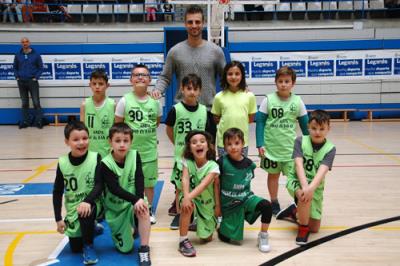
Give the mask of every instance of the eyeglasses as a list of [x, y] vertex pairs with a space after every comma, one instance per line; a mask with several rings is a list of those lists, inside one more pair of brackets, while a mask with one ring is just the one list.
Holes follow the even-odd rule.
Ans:
[[150, 75], [149, 74], [141, 73], [135, 73], [131, 75], [134, 77], [150, 77]]

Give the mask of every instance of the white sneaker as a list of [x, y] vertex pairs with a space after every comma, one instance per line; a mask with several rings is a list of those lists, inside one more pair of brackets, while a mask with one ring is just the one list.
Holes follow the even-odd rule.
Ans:
[[[268, 233], [264, 233], [260, 232], [258, 235], [258, 247], [261, 252], [268, 252], [270, 251], [270, 247], [268, 237]], [[264, 235], [265, 234], [267, 235]]]
[[151, 225], [157, 224], [156, 223], [156, 219], [155, 214], [151, 213], [150, 216], [150, 221]]

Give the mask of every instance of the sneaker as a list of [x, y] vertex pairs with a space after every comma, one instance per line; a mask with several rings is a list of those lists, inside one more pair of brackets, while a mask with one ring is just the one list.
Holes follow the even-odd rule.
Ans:
[[138, 251], [139, 259], [139, 265], [142, 266], [149, 266], [151, 265], [150, 254], [150, 250], [149, 246], [141, 246]]
[[194, 221], [189, 225], [189, 231], [197, 232], [197, 225], [196, 220], [192, 220]]
[[298, 233], [296, 239], [296, 244], [301, 246], [302, 245], [306, 245], [308, 241], [309, 233], [310, 235], [308, 224], [307, 226], [301, 225], [299, 225], [298, 229]]
[[156, 223], [156, 218], [154, 213], [150, 213], [150, 221], [151, 225], [157, 224]]
[[43, 128], [43, 124], [40, 122], [38, 123], [36, 123], [35, 126], [36, 128], [41, 129]]
[[279, 220], [283, 220], [298, 224], [297, 223], [296, 213], [297, 211], [297, 207], [295, 203], [293, 203], [287, 207], [276, 214], [276, 219]]
[[269, 252], [270, 250], [269, 240], [268, 237], [268, 233], [265, 233], [259, 232], [258, 237], [258, 247], [261, 252]]
[[186, 239], [179, 243], [179, 250], [182, 254], [183, 255], [187, 257], [195, 257], [196, 255], [196, 251], [193, 246], [189, 239]]
[[83, 262], [85, 265], [96, 264], [98, 261], [97, 255], [95, 250], [93, 246], [94, 245], [85, 245], [83, 248], [83, 256], [84, 260]]
[[19, 129], [21, 129], [29, 127], [29, 124], [27, 123], [21, 123], [18, 125]]
[[97, 236], [103, 234], [104, 230], [104, 226], [100, 223], [99, 224], [96, 220], [95, 222], [95, 228], [94, 233], [95, 231], [95, 236]]
[[178, 230], [179, 228], [179, 222], [180, 216], [179, 214], [175, 216], [174, 217], [170, 225], [170, 229], [173, 230]]
[[280, 205], [278, 201], [276, 200], [277, 201], [272, 201], [271, 204], [272, 209], [272, 213], [275, 217], [277, 214], [278, 213], [279, 213], [281, 209], [280, 210]]
[[174, 216], [178, 215], [176, 206], [176, 202], [175, 200], [171, 203], [171, 207], [168, 210], [168, 215], [170, 216]]

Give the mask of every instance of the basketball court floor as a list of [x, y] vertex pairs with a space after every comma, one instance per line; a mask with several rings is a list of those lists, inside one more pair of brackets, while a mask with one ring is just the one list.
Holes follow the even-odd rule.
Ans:
[[[289, 222], [272, 220], [269, 233], [272, 250], [268, 253], [260, 253], [256, 246], [259, 222], [252, 225], [245, 224], [245, 238], [241, 246], [230, 245], [219, 241], [215, 233], [213, 242], [202, 245], [196, 238], [194, 233], [188, 234], [197, 250], [197, 258], [185, 258], [177, 251], [179, 232], [168, 229], [172, 218], [166, 214], [173, 197], [173, 187], [169, 182], [172, 164], [172, 147], [167, 138], [164, 124], [159, 127], [159, 174], [160, 178], [157, 210], [157, 223], [152, 226], [150, 246], [153, 265], [258, 265], [278, 258], [282, 265], [400, 265], [400, 137], [400, 122], [333, 122], [329, 137], [336, 146], [337, 152], [333, 168], [326, 179], [324, 207], [321, 232], [311, 235], [309, 242], [317, 244], [303, 249], [298, 249], [294, 241], [296, 234], [296, 227]], [[58, 265], [76, 265], [82, 261], [79, 255], [73, 260], [66, 259], [68, 245], [64, 248], [64, 236], [57, 233], [53, 215], [51, 192], [58, 157], [68, 151], [63, 138], [63, 127], [48, 126], [41, 130], [34, 128], [20, 130], [15, 126], [0, 126], [0, 265], [47, 265], [51, 263]], [[117, 253], [111, 246], [99, 252], [99, 265], [137, 265], [136, 253], [124, 256]], [[258, 167], [251, 187], [256, 194], [268, 198], [266, 174]], [[281, 206], [286, 206], [292, 202], [285, 188], [285, 178], [281, 177], [279, 195]], [[110, 240], [106, 233], [95, 239], [95, 245], [101, 247]], [[258, 162], [254, 137], [250, 142], [250, 158]], [[356, 227], [378, 221], [374, 226]], [[254, 125], [252, 125], [250, 136], [254, 136]]]

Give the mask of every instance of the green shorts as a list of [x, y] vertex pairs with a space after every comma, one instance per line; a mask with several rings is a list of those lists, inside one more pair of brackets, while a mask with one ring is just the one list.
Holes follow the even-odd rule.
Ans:
[[[322, 216], [323, 204], [323, 191], [324, 189], [320, 186], [314, 191], [313, 198], [311, 204], [310, 216], [312, 219], [321, 220]], [[301, 188], [300, 182], [299, 182], [298, 178], [288, 177], [286, 185], [286, 187], [290, 195], [294, 198], [296, 197], [296, 196], [295, 192]]]
[[144, 187], [146, 188], [150, 188], [154, 187], [157, 183], [158, 179], [158, 161], [156, 158], [156, 160], [148, 162], [142, 162], [142, 166], [144, 177]]
[[182, 174], [183, 166], [181, 162], [175, 161], [173, 169], [171, 175], [170, 179], [171, 183], [172, 183], [180, 190], [182, 190], [182, 184], [181, 180]]
[[106, 210], [105, 215], [106, 220], [109, 226], [111, 231], [112, 239], [117, 250], [123, 253], [129, 253], [133, 248], [134, 241], [132, 233], [132, 229], [134, 226], [134, 221], [133, 217], [134, 213], [132, 204], [129, 207], [118, 213], [116, 213], [110, 210]]
[[260, 164], [260, 168], [264, 169], [267, 173], [274, 174], [278, 174], [282, 172], [284, 174], [283, 175], [287, 176], [290, 172], [292, 168], [293, 166], [294, 168], [293, 161], [277, 162], [273, 161], [264, 156], [265, 157], [261, 157]]
[[222, 209], [222, 220], [220, 226], [220, 233], [225, 236], [230, 238], [230, 239], [239, 241], [243, 239], [244, 221], [246, 220], [249, 224], [253, 224], [258, 218], [261, 214], [261, 212], [256, 210], [256, 206], [264, 199], [255, 195], [252, 195], [244, 202], [238, 206], [227, 210]]

